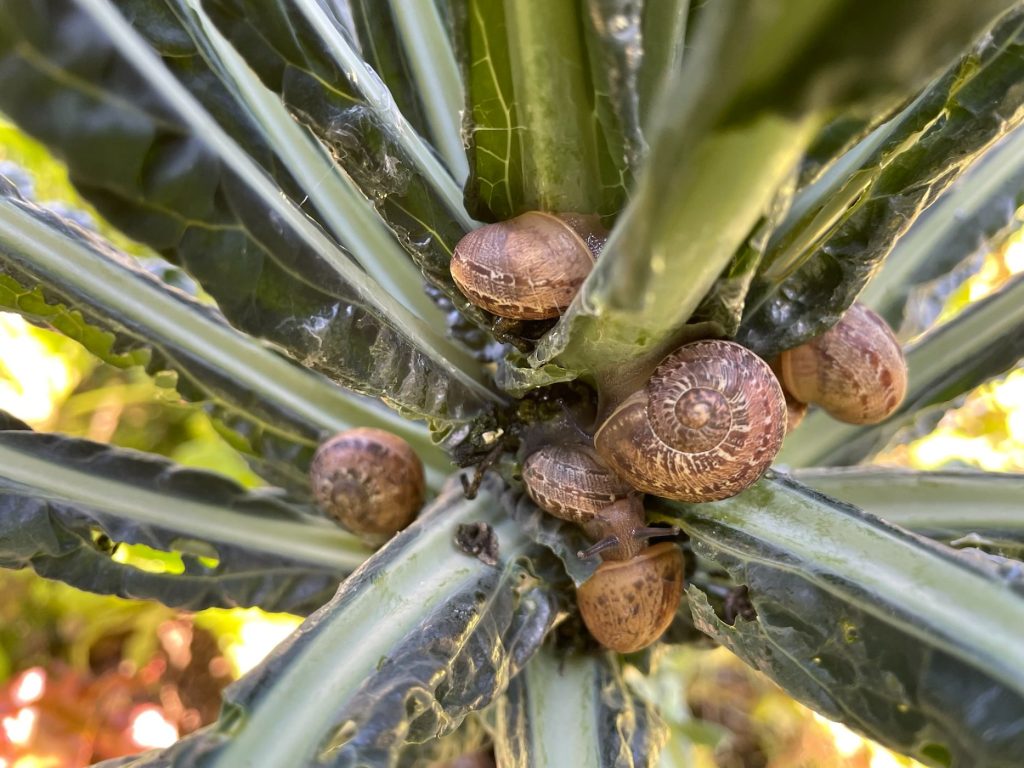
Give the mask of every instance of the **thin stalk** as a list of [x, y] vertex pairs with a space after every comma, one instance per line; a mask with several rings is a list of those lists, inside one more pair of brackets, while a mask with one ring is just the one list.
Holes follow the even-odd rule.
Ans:
[[456, 183], [463, 186], [469, 174], [468, 161], [463, 143], [461, 114], [464, 108], [463, 88], [456, 59], [436, 5], [432, 2], [411, 2], [399, 0], [389, 0], [393, 17], [396, 23], [430, 130], [434, 145], [439, 151]]

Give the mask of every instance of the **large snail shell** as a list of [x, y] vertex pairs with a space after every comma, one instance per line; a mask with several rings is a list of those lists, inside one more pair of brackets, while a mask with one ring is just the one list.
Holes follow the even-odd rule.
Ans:
[[734, 496], [756, 481], [770, 464], [780, 448], [785, 433], [787, 418], [784, 395], [768, 364], [741, 345], [724, 341], [702, 341], [685, 345], [660, 363], [646, 388], [634, 394], [618, 407], [599, 429], [595, 437], [595, 448], [605, 463], [639, 490], [672, 499], [696, 503]]
[[524, 320], [554, 318], [566, 311], [596, 260], [587, 242], [597, 243], [597, 217], [566, 213], [566, 221], [556, 215], [540, 212], [528, 212], [512, 219], [484, 226], [469, 233], [457, 244], [450, 266], [453, 280], [471, 302], [498, 316]]
[[633, 489], [601, 463], [592, 449], [582, 446], [548, 445], [531, 454], [523, 464], [523, 479], [528, 495], [541, 508], [554, 516], [580, 524], [588, 523], [605, 507], [632, 494]]
[[622, 654], [637, 651], [656, 641], [670, 625], [678, 609], [682, 595], [684, 562], [680, 549], [672, 543], [662, 543], [651, 547], [632, 559], [607, 561], [577, 590], [577, 603], [584, 622], [593, 636], [603, 645]]
[[319, 447], [311, 465], [310, 474], [315, 500], [322, 509], [348, 529], [375, 542], [383, 541], [405, 527], [414, 519], [424, 500], [425, 478], [421, 461], [406, 441], [386, 431], [370, 428], [356, 428], [339, 433]]
[[800, 346], [782, 353], [779, 364], [786, 389], [798, 400], [819, 405], [835, 419], [854, 424], [879, 423], [896, 410], [905, 396], [907, 384], [906, 364], [899, 344], [891, 330], [882, 318], [861, 304], [854, 304], [834, 327], [820, 336]]

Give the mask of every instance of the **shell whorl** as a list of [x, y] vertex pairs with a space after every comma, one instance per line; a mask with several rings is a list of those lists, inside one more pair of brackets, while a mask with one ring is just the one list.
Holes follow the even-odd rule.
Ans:
[[530, 498], [545, 511], [559, 518], [580, 524], [587, 524], [605, 507], [634, 493], [630, 485], [611, 472], [598, 458], [593, 450], [584, 446], [548, 445], [531, 454], [523, 464], [523, 480]]
[[717, 500], [737, 494], [757, 480], [775, 457], [784, 437], [787, 419], [784, 395], [768, 364], [741, 345], [724, 341], [702, 341], [685, 345], [661, 362], [645, 388], [624, 401], [599, 429], [594, 441], [599, 456], [617, 473], [631, 482], [638, 490], [681, 501], [698, 502]]

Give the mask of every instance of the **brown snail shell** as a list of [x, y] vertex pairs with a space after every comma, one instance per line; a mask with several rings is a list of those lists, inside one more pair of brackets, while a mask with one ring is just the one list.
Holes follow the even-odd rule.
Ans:
[[554, 214], [532, 211], [506, 221], [483, 226], [467, 234], [456, 246], [450, 266], [452, 276], [458, 287], [473, 304], [501, 317], [524, 320], [556, 318], [567, 309], [595, 263], [592, 247], [599, 248], [603, 242], [598, 217], [579, 214]]
[[882, 421], [898, 408], [906, 393], [907, 381], [906, 363], [898, 341], [884, 320], [865, 306], [854, 303], [836, 326], [820, 336], [798, 347], [782, 352], [779, 364], [786, 389], [798, 400], [818, 405], [836, 419], [852, 424], [870, 424]]
[[700, 341], [685, 345], [661, 361], [646, 387], [628, 398], [604, 422], [595, 436], [595, 449], [606, 464], [640, 491], [687, 502], [713, 501], [735, 495], [754, 483], [771, 463], [781, 446], [787, 423], [784, 395], [768, 364], [741, 345], [725, 341]]
[[425, 491], [425, 480], [422, 462], [406, 441], [388, 432], [372, 428], [354, 428], [337, 434], [320, 446], [313, 459], [310, 471], [313, 492], [317, 505], [349, 530], [375, 543], [382, 542], [411, 523], [423, 503]]
[[630, 653], [641, 649], [656, 641], [670, 625], [678, 609], [682, 597], [684, 562], [681, 550], [672, 543], [660, 543], [627, 560], [613, 560], [602, 563], [592, 577], [577, 588], [577, 602], [583, 620], [591, 634], [604, 646], [621, 653]]
[[542, 509], [559, 518], [580, 524], [587, 524], [605, 507], [635, 493], [632, 487], [613, 473], [601, 462], [592, 448], [572, 445], [548, 445], [531, 454], [524, 462], [522, 476], [528, 495]]

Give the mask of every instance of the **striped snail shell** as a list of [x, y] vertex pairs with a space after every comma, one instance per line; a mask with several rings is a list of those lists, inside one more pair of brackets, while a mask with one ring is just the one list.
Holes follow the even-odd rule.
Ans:
[[604, 243], [604, 231], [596, 215], [572, 214], [555, 214], [531, 211], [509, 220], [483, 226], [465, 235], [455, 248], [450, 267], [454, 282], [472, 303], [498, 316], [522, 320], [556, 318], [567, 309], [595, 263], [595, 253]]
[[689, 502], [713, 501], [733, 496], [754, 483], [771, 463], [780, 448], [786, 430], [787, 416], [783, 391], [767, 363], [742, 346], [733, 342], [710, 340], [686, 344], [661, 362], [645, 388], [625, 400], [600, 427], [595, 437], [595, 447], [602, 460], [637, 489], [667, 498]]
[[311, 482], [315, 500], [318, 506], [347, 529], [374, 543], [381, 543], [411, 523], [424, 501], [425, 479], [422, 463], [410, 445], [403, 439], [387, 431], [371, 428], [355, 428], [338, 433], [320, 446], [313, 459], [310, 470]]
[[819, 405], [834, 418], [851, 424], [870, 424], [882, 421], [898, 408], [906, 394], [907, 382], [906, 363], [899, 343], [885, 321], [865, 306], [855, 302], [835, 327], [801, 346], [783, 352], [780, 357], [779, 366], [786, 389], [799, 401]]
[[580, 445], [547, 445], [531, 454], [523, 463], [523, 479], [528, 495], [542, 509], [558, 518], [581, 524], [587, 524], [605, 507], [636, 492], [632, 487], [613, 473], [600, 461], [592, 448]]

